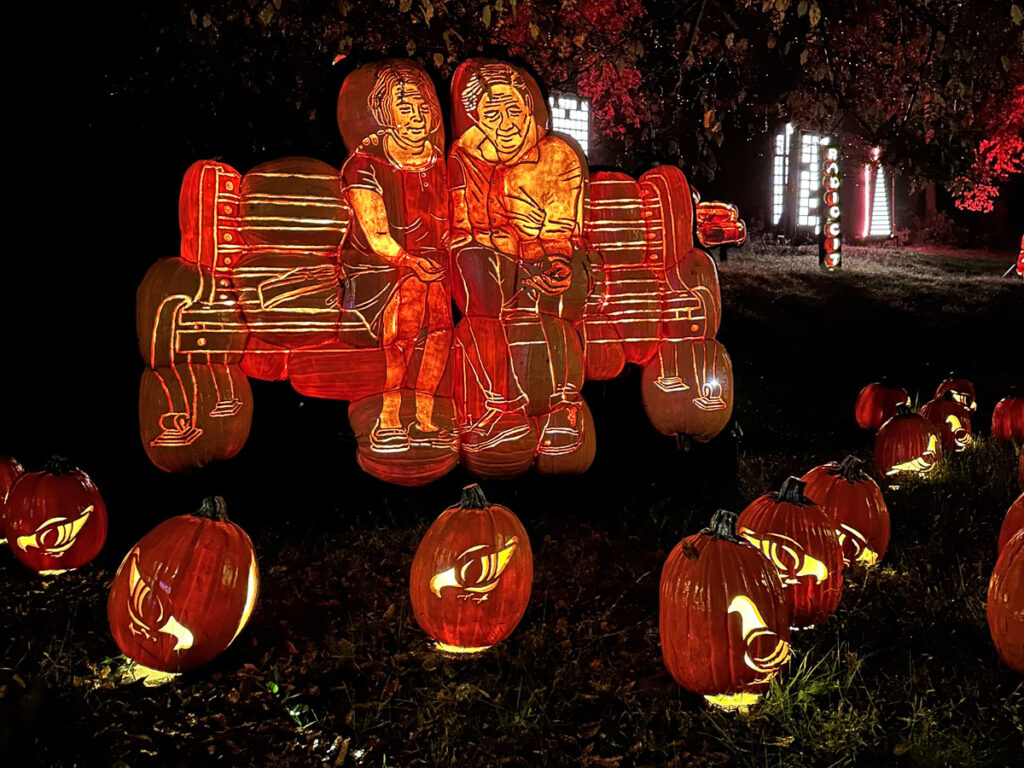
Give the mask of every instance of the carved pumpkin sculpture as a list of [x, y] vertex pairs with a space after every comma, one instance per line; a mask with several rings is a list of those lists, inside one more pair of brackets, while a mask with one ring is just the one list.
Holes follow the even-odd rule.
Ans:
[[778, 494], [766, 494], [753, 501], [739, 516], [737, 526], [740, 534], [763, 553], [777, 569], [785, 589], [785, 594], [791, 613], [791, 628], [806, 628], [825, 620], [834, 613], [840, 602], [843, 580], [843, 551], [833, 522], [829, 515], [804, 495], [805, 482], [795, 477], [785, 479]]
[[438, 649], [450, 653], [468, 654], [482, 651], [506, 638], [516, 627], [527, 607], [533, 583], [533, 562], [530, 544], [526, 531], [514, 513], [505, 507], [488, 503], [479, 485], [473, 484], [464, 488], [460, 503], [445, 510], [427, 530], [414, 556], [410, 576], [410, 593], [414, 615], [421, 628], [435, 641]]
[[993, 410], [991, 435], [994, 439], [1002, 441], [1012, 441], [1020, 443], [1024, 442], [1024, 397], [1006, 397], [999, 401]]
[[1018, 532], [1024, 529], [1024, 494], [1021, 494], [1011, 505], [1002, 523], [998, 539], [997, 551], [1001, 553], [1011, 538]]
[[935, 426], [925, 417], [912, 412], [909, 406], [900, 403], [897, 414], [884, 423], [876, 436], [874, 452], [874, 464], [879, 475], [893, 477], [903, 474], [927, 474], [938, 464], [942, 455], [942, 444]]
[[952, 392], [952, 396], [959, 404], [972, 413], [977, 410], [977, 404], [975, 387], [971, 381], [961, 378], [954, 378], [952, 375], [940, 383], [935, 392], [934, 399], [938, 400], [947, 392]]
[[18, 461], [12, 457], [0, 456], [0, 544], [6, 543], [5, 524], [5, 505], [10, 489], [16, 480], [24, 473], [24, 469]]
[[663, 568], [659, 588], [659, 630], [663, 660], [674, 680], [685, 689], [704, 696], [710, 704], [727, 709], [750, 708], [790, 658], [790, 614], [776, 570], [759, 552], [736, 534], [736, 514], [720, 509], [713, 517], [709, 527], [682, 540], [670, 553]]
[[112, 636], [123, 653], [142, 666], [165, 672], [177, 673], [203, 665], [225, 650], [243, 629], [251, 615], [258, 594], [259, 576], [255, 552], [247, 533], [227, 519], [223, 498], [207, 498], [196, 514], [171, 517], [146, 534], [128, 553], [114, 577], [106, 607]]
[[998, 652], [1005, 663], [1019, 674], [1024, 675], [1024, 532], [1017, 532], [1006, 544], [999, 555], [990, 580], [987, 598], [987, 618], [991, 636]]
[[952, 390], [946, 390], [943, 394], [923, 405], [920, 413], [934, 425], [941, 437], [943, 452], [952, 453], [966, 450], [973, 442], [971, 429], [970, 412], [957, 398], [957, 394]]
[[898, 404], [910, 405], [910, 397], [905, 389], [880, 382], [876, 382], [867, 385], [858, 394], [855, 407], [855, 412], [857, 423], [861, 428], [876, 431], [890, 418], [896, 414]]
[[97, 488], [87, 474], [56, 455], [48, 461], [43, 471], [23, 474], [15, 482], [8, 494], [5, 513], [8, 544], [17, 559], [40, 574], [51, 575], [78, 568], [90, 562], [102, 548], [107, 534], [107, 516], [105, 504]]
[[816, 503], [830, 516], [843, 549], [844, 565], [854, 563], [869, 567], [877, 564], [885, 554], [890, 538], [890, 517], [880, 487], [862, 468], [864, 462], [856, 457], [848, 456], [840, 463], [832, 462], [813, 468], [801, 478], [806, 484], [804, 494]]

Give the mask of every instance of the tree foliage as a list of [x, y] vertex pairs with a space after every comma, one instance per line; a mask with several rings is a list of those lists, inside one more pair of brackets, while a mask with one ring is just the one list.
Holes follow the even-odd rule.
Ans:
[[330, 102], [338, 71], [377, 55], [400, 55], [420, 60], [443, 87], [458, 62], [478, 53], [513, 57], [528, 64], [549, 88], [574, 90], [591, 99], [595, 126], [628, 169], [655, 159], [679, 163], [698, 178], [713, 176], [727, 137], [759, 136], [784, 119], [821, 131], [843, 130], [882, 150], [885, 161], [917, 180], [931, 179], [965, 195], [988, 196], [1010, 174], [1020, 172], [1020, 149], [1007, 127], [1020, 93], [1024, 47], [1024, 12], [1020, 3], [998, 0], [574, 0], [344, 0], [322, 4], [279, 0], [185, 0], [171, 17], [154, 18], [155, 11], [141, 11], [158, 47], [180, 58], [175, 77], [217, 80], [228, 97], [234, 91], [292, 108], [311, 119]]

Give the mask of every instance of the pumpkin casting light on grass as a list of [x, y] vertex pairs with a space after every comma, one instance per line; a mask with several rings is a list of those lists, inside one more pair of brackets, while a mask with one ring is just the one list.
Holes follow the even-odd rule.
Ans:
[[171, 517], [146, 534], [129, 552], [121, 564], [112, 583], [106, 607], [112, 636], [123, 653], [139, 665], [162, 672], [181, 672], [206, 664], [229, 646], [245, 626], [253, 610], [259, 590], [259, 574], [253, 543], [241, 528], [227, 519], [224, 500], [219, 497], [206, 498], [196, 514]]
[[426, 633], [435, 640], [438, 649], [449, 653], [466, 654], [482, 651], [508, 637], [520, 621], [529, 601], [533, 580], [533, 557], [528, 536], [521, 522], [510, 509], [487, 501], [479, 484], [464, 487], [460, 503], [445, 510], [426, 531], [413, 559], [410, 575], [410, 593], [415, 619]]
[[62, 457], [55, 456], [49, 460], [43, 471], [22, 474], [8, 492], [4, 513], [9, 547], [19, 561], [42, 575], [54, 575], [78, 568], [90, 562], [101, 550], [106, 538], [107, 516], [105, 504], [97, 488], [89, 476]]
[[831, 517], [843, 549], [843, 558], [846, 565], [854, 563], [865, 566], [875, 566], [885, 554], [890, 538], [890, 517], [880, 487], [862, 468], [865, 462], [853, 456], [848, 456], [841, 463], [833, 462], [816, 467], [805, 474], [802, 479], [806, 484], [805, 495], [814, 501]]
[[778, 571], [790, 611], [792, 628], [807, 628], [827, 619], [835, 612], [841, 599], [843, 580], [843, 551], [832, 517], [804, 494], [805, 482], [795, 477], [789, 477], [783, 483], [778, 493], [764, 495], [754, 500], [739, 516], [737, 525], [740, 535], [761, 551]]
[[736, 514], [721, 509], [714, 515], [709, 527], [680, 541], [668, 556], [662, 571], [659, 590], [659, 630], [663, 660], [674, 680], [685, 689], [704, 696], [710, 704], [727, 710], [746, 709], [755, 704], [790, 657], [790, 613], [776, 569], [756, 549], [736, 534]]

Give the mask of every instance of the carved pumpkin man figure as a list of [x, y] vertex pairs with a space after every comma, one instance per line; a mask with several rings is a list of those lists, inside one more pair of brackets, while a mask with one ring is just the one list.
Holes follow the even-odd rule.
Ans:
[[[411, 439], [455, 445], [453, 432], [434, 423], [434, 396], [446, 366], [451, 340], [451, 308], [446, 276], [449, 220], [445, 166], [441, 149], [444, 143], [442, 118], [437, 96], [425, 72], [410, 62], [388, 61], [379, 66], [365, 102], [377, 128], [351, 152], [341, 171], [342, 186], [354, 213], [353, 227], [342, 254], [347, 268], [391, 272], [374, 317], [374, 331], [387, 359], [381, 415], [370, 436], [372, 449], [385, 454], [409, 449]], [[416, 391], [415, 423], [404, 427], [399, 416], [403, 385]], [[406, 381], [412, 355], [419, 348], [423, 353], [413, 381]]]
[[[468, 366], [484, 391], [485, 405], [483, 414], [469, 414], [471, 421], [462, 436], [463, 450], [483, 449], [528, 431], [528, 415], [544, 414], [539, 452], [563, 453], [582, 442], [580, 385], [583, 371], [576, 372], [560, 322], [563, 298], [574, 281], [573, 264], [582, 228], [583, 169], [576, 151], [561, 139], [547, 135], [537, 116], [539, 95], [519, 70], [501, 61], [474, 60], [461, 66], [453, 84], [454, 123], [461, 132], [450, 152], [448, 164], [452, 206], [453, 295], [468, 318], [494, 318], [501, 322], [478, 326], [489, 330], [485, 335], [470, 323], [469, 343], [463, 344]], [[531, 402], [531, 379], [541, 378], [548, 402]], [[538, 372], [538, 361], [547, 361], [547, 375]]]

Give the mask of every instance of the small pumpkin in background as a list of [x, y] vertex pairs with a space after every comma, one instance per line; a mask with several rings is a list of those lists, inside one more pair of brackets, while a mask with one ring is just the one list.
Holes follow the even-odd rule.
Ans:
[[928, 419], [912, 411], [908, 405], [900, 404], [897, 414], [884, 423], [876, 436], [874, 452], [874, 464], [879, 475], [893, 477], [903, 474], [927, 474], [941, 461], [942, 445], [938, 432]]
[[990, 581], [987, 597], [986, 614], [991, 636], [999, 655], [1008, 666], [1019, 674], [1024, 675], [1024, 532], [1018, 531], [1005, 545], [998, 557]]
[[963, 451], [973, 443], [969, 410], [958, 400], [954, 391], [947, 389], [944, 393], [922, 406], [920, 413], [934, 425], [941, 438], [943, 452], [950, 453]]
[[704, 696], [710, 704], [726, 709], [745, 709], [755, 704], [790, 657], [790, 613], [776, 569], [756, 549], [736, 534], [736, 514], [720, 509], [712, 518], [710, 526], [680, 541], [668, 556], [662, 571], [659, 588], [659, 631], [663, 661], [675, 681], [687, 690]]
[[107, 514], [105, 504], [96, 486], [87, 474], [62, 457], [54, 456], [46, 464], [43, 471], [25, 473], [18, 478], [8, 493], [5, 508], [5, 524], [9, 548], [19, 561], [42, 575], [54, 575], [78, 568], [92, 561], [103, 547], [107, 531]]
[[527, 531], [513, 512], [504, 506], [489, 503], [478, 484], [464, 487], [460, 503], [446, 509], [428, 528], [414, 556], [410, 573], [410, 595], [415, 619], [423, 630], [434, 640], [438, 649], [450, 653], [467, 654], [482, 651], [505, 639], [515, 628], [524, 614], [531, 594], [533, 578], [533, 558]]
[[12, 457], [4, 456], [0, 456], [0, 544], [5, 543], [6, 541], [5, 525], [4, 521], [6, 500], [11, 487], [18, 478], [24, 473], [24, 469], [20, 463]]
[[791, 628], [808, 628], [830, 617], [838, 607], [842, 594], [844, 558], [837, 532], [830, 515], [804, 494], [806, 483], [799, 478], [789, 477], [783, 483], [778, 493], [763, 495], [749, 504], [739, 516], [737, 525], [740, 535], [758, 549], [777, 569], [791, 613]]
[[890, 518], [881, 489], [871, 476], [863, 470], [864, 461], [852, 455], [847, 457], [840, 463], [832, 462], [813, 468], [801, 478], [806, 484], [804, 494], [819, 505], [831, 518], [843, 550], [843, 558], [846, 565], [853, 563], [869, 567], [877, 564], [884, 557], [890, 538]]
[[256, 603], [259, 586], [259, 573], [253, 544], [242, 528], [228, 520], [224, 500], [218, 496], [205, 499], [197, 513], [169, 518], [147, 534], [129, 551], [112, 581], [106, 610], [113, 638], [123, 653], [135, 662], [154, 670], [176, 673], [204, 665], [226, 649], [244, 628]]
[[858, 425], [864, 429], [876, 431], [889, 419], [896, 414], [898, 405], [903, 404], [910, 405], [910, 398], [906, 389], [881, 382], [875, 382], [865, 386], [858, 394], [855, 405], [855, 414]]
[[950, 377], [941, 382], [937, 388], [935, 393], [933, 399], [937, 400], [943, 397], [946, 392], [951, 392], [953, 399], [967, 410], [973, 412], [977, 410], [977, 404], [975, 387], [971, 381], [961, 378], [955, 378], [951, 373]]
[[1011, 538], [1020, 531], [1024, 530], [1024, 494], [1021, 494], [1011, 505], [1002, 523], [998, 539], [997, 552], [1001, 553]]
[[1018, 397], [1006, 397], [999, 401], [993, 410], [991, 435], [994, 439], [1002, 441], [1014, 441], [1019, 443], [1024, 442], [1024, 398]]

